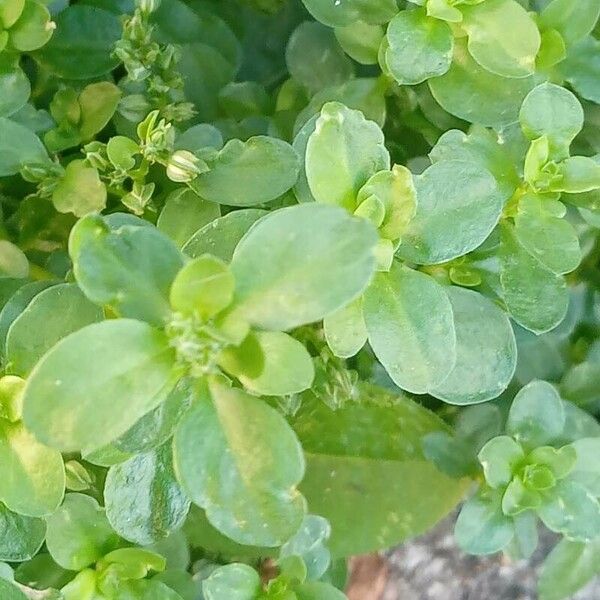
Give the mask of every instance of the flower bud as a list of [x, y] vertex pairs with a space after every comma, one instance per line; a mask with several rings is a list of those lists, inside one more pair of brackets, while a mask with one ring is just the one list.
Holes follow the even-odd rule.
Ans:
[[187, 150], [178, 150], [172, 154], [168, 162], [167, 169], [167, 176], [173, 181], [182, 183], [191, 181], [199, 174], [208, 171], [206, 163]]

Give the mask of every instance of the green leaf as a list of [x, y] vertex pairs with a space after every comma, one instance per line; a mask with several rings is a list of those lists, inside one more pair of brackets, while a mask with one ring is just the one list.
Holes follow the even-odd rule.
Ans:
[[252, 324], [266, 329], [285, 330], [322, 319], [358, 297], [368, 284], [375, 266], [374, 249], [377, 237], [371, 225], [363, 220], [349, 216], [341, 208], [311, 203], [278, 210], [256, 224], [238, 244], [231, 263], [236, 283], [235, 310]]
[[192, 402], [193, 392], [193, 387], [189, 379], [182, 378], [159, 406], [144, 415], [126, 432], [112, 443], [115, 447], [126, 453], [136, 454], [148, 451], [163, 444], [171, 437], [180, 419], [190, 406]]
[[322, 582], [313, 581], [304, 583], [294, 589], [295, 594], [298, 600], [346, 600], [346, 595], [342, 592], [330, 584]]
[[183, 246], [182, 251], [193, 259], [206, 254], [210, 254], [226, 262], [230, 262], [232, 258], [237, 245], [254, 223], [266, 215], [267, 211], [259, 209], [241, 209], [227, 214], [214, 220], [195, 232]]
[[[462, 160], [474, 163], [489, 171], [496, 179], [506, 199], [510, 198], [521, 184], [522, 179], [515, 166], [515, 158], [508, 153], [505, 145], [507, 140], [496, 133], [478, 125], [474, 125], [470, 129], [468, 134], [456, 129], [449, 130], [440, 137], [429, 154], [430, 159], [434, 163], [450, 160]], [[517, 160], [521, 161], [521, 155]]]
[[42, 442], [65, 451], [84, 449], [90, 451], [110, 442], [126, 431], [140, 418], [155, 407], [164, 399], [164, 395], [174, 384], [174, 352], [163, 333], [139, 321], [119, 319], [90, 325], [66, 337], [42, 358], [30, 375], [24, 394], [24, 421], [33, 434]]
[[505, 487], [509, 484], [513, 477], [513, 470], [521, 462], [524, 457], [524, 453], [522, 447], [512, 438], [508, 436], [498, 436], [493, 438], [485, 444], [478, 454], [478, 458], [483, 468], [485, 479], [488, 485], [493, 488]]
[[487, 71], [505, 78], [522, 78], [533, 74], [535, 70], [535, 60], [541, 44], [540, 34], [535, 22], [524, 8], [515, 0], [486, 0], [486, 1], [462, 8], [463, 18], [460, 26], [468, 33], [468, 49], [473, 58]]
[[104, 491], [105, 504], [107, 517], [114, 530], [125, 539], [140, 545], [148, 545], [166, 537], [182, 526], [189, 509], [189, 501], [175, 478], [171, 446], [167, 443], [161, 447], [137, 455], [127, 461], [111, 467], [107, 476]]
[[24, 126], [0, 116], [0, 177], [17, 174], [23, 166], [30, 164], [43, 163], [48, 163], [49, 159], [48, 155], [40, 139], [30, 130]]
[[8, 2], [4, 2], [0, 10], [0, 21], [4, 29], [5, 28], [10, 28], [18, 19], [24, 8], [25, 0], [13, 0]]
[[0, 56], [0, 117], [6, 117], [15, 113], [25, 106], [30, 95], [31, 89], [31, 85], [27, 76], [19, 66], [18, 62], [4, 52]]
[[27, 596], [22, 592], [14, 585], [8, 581], [0, 579], [0, 593], [3, 599], [4, 600], [27, 600]]
[[6, 302], [0, 311], [0, 354], [5, 355], [5, 348], [6, 336], [10, 327], [17, 317], [22, 313], [37, 294], [56, 283], [52, 281], [39, 281], [35, 282], [27, 283], [17, 290]]
[[366, 553], [392, 546], [429, 529], [452, 509], [464, 494], [466, 481], [457, 481], [442, 474], [423, 456], [421, 442], [423, 436], [434, 431], [446, 431], [444, 424], [434, 415], [409, 399], [373, 386], [364, 385], [359, 388], [360, 401], [347, 403], [334, 411], [314, 396], [305, 394], [301, 408], [291, 421], [303, 446], [307, 460], [306, 475], [300, 487], [307, 499], [310, 512], [323, 516], [331, 523], [332, 535], [328, 546], [335, 557]]
[[600, 503], [588, 490], [579, 483], [568, 479], [564, 479], [558, 483], [550, 500], [540, 507], [538, 514], [546, 526], [553, 531], [561, 533], [572, 540], [589, 542], [600, 535]]
[[540, 507], [542, 500], [542, 496], [537, 490], [533, 489], [529, 486], [525, 486], [523, 482], [519, 477], [515, 477], [508, 485], [502, 497], [502, 512], [506, 515], [512, 517], [524, 514], [528, 511], [532, 510], [536, 510]]
[[353, 66], [340, 47], [332, 30], [319, 23], [311, 22], [304, 22], [299, 25], [289, 38], [285, 54], [286, 62], [290, 75], [312, 93], [319, 91], [324, 87], [343, 83], [353, 76]]
[[200, 123], [187, 129], [177, 136], [175, 142], [175, 150], [181, 149], [196, 153], [207, 148], [213, 148], [219, 151], [223, 146], [223, 136], [219, 129], [214, 126], [207, 123]]
[[470, 554], [479, 555], [493, 554], [505, 548], [510, 542], [514, 534], [514, 527], [511, 519], [503, 514], [500, 505], [500, 498], [497, 494], [489, 496], [479, 493], [464, 504], [455, 525], [454, 536], [459, 547]]
[[4, 483], [0, 491], [0, 500], [11, 510], [25, 516], [40, 517], [52, 513], [62, 501], [65, 487], [65, 475], [63, 462], [60, 453], [39, 443], [36, 439], [21, 423], [11, 423], [3, 419], [0, 422], [0, 477]]
[[122, 226], [114, 230], [99, 216], [89, 215], [78, 222], [71, 232], [69, 243], [69, 252], [74, 264], [74, 272], [78, 284], [89, 299], [100, 305], [107, 305], [119, 315], [143, 319], [155, 324], [163, 324], [170, 315], [168, 295], [173, 280], [183, 264], [183, 257], [171, 241], [152, 227]]
[[457, 343], [456, 347], [457, 355], [456, 362], [449, 375], [440, 383], [430, 390], [431, 394], [449, 403], [462, 405], [482, 402], [498, 397], [510, 383], [516, 367], [517, 350], [513, 329], [505, 313], [495, 304], [477, 292], [453, 286], [446, 290], [452, 306]]
[[355, 355], [366, 343], [368, 334], [363, 315], [363, 299], [360, 297], [339, 310], [325, 317], [323, 321], [324, 333], [329, 347], [336, 356], [343, 358], [348, 358]]
[[547, 203], [538, 196], [530, 194], [520, 198], [518, 212], [515, 218], [515, 234], [521, 245], [544, 266], [554, 273], [559, 274], [569, 273], [577, 267], [582, 257], [578, 236], [574, 227], [566, 220], [556, 216], [546, 209]]
[[6, 346], [7, 369], [12, 373], [25, 376], [31, 371], [42, 356], [64, 337], [88, 325], [103, 320], [103, 314], [101, 309], [89, 301], [75, 284], [59, 284], [44, 290], [37, 294], [11, 325], [7, 335]]
[[[456, 39], [452, 67], [446, 74], [429, 80], [428, 84], [433, 96], [444, 109], [454, 115], [467, 121], [489, 127], [500, 128], [516, 121], [522, 101], [535, 84], [533, 77], [515, 78], [505, 78], [485, 70], [471, 57], [463, 40]], [[487, 0], [482, 5], [487, 4]]]
[[576, 194], [596, 190], [600, 188], [600, 165], [592, 158], [580, 156], [577, 156], [568, 158], [558, 165], [558, 173], [563, 177], [554, 184], [551, 184], [551, 191], [566, 192]]
[[547, 382], [537, 380], [531, 382], [520, 390], [514, 399], [509, 414], [507, 422], [507, 432], [521, 442], [533, 448], [549, 443], [560, 436], [565, 425], [565, 411], [563, 403], [555, 388]]
[[113, 44], [121, 37], [121, 27], [118, 17], [107, 11], [96, 7], [84, 5], [71, 5], [56, 16], [56, 31], [49, 43], [36, 53], [36, 59], [55, 74], [66, 79], [90, 79], [107, 73], [117, 66], [119, 60], [111, 54]]
[[54, 190], [52, 196], [52, 202], [58, 211], [64, 213], [72, 213], [76, 216], [82, 217], [89, 213], [103, 210], [106, 206], [107, 193], [105, 185], [100, 179], [98, 172], [95, 168], [87, 166], [85, 160], [74, 160], [67, 165], [64, 175]]
[[541, 12], [539, 18], [539, 26], [545, 29], [553, 29], [557, 31], [568, 45], [573, 44], [586, 36], [592, 32], [600, 14], [600, 3], [596, 0], [580, 0], [575, 4], [567, 0], [552, 0]]
[[600, 438], [582, 438], [575, 441], [572, 445], [576, 453], [576, 460], [571, 473], [571, 477], [579, 482], [595, 496], [600, 496], [600, 465], [598, 465], [597, 457], [600, 450]]
[[367, 120], [360, 111], [350, 109], [337, 102], [332, 102], [324, 105], [315, 125], [315, 130], [307, 141], [305, 164], [307, 180], [314, 198], [319, 202], [336, 204], [352, 210], [356, 207], [356, 197], [360, 188], [378, 171], [389, 168], [390, 164], [389, 154], [384, 145], [383, 133], [376, 123]]
[[239, 563], [233, 563], [218, 568], [206, 579], [202, 582], [202, 590], [206, 600], [219, 600], [223, 598], [227, 598], [231, 600], [256, 600], [261, 589], [261, 584], [259, 575], [254, 569], [247, 565]]
[[451, 28], [446, 22], [430, 18], [423, 9], [403, 10], [389, 23], [386, 36], [388, 47], [385, 53], [385, 63], [390, 72], [400, 85], [414, 85], [425, 81], [430, 78], [442, 75], [449, 70], [452, 60], [454, 44], [454, 39]]
[[[244, 544], [272, 546], [281, 545], [300, 525], [304, 511], [304, 500], [295, 488], [304, 473], [304, 462], [300, 445], [294, 434], [280, 414], [262, 401], [237, 390], [214, 384], [211, 388], [211, 397], [200, 398], [182, 420], [174, 438], [174, 457], [177, 476], [193, 502], [204, 508], [211, 524], [234, 541]], [[200, 463], [197, 459], [198, 455], [204, 457]]]
[[303, 0], [303, 3], [308, 10], [316, 19], [324, 24], [332, 27], [348, 25], [358, 19], [362, 19], [370, 23], [377, 24], [388, 23], [397, 12], [397, 5], [395, 0], [348, 0], [337, 5], [327, 0]]
[[472, 163], [460, 160], [450, 160], [435, 163], [421, 175], [414, 178], [417, 195], [417, 214], [408, 225], [402, 237], [402, 242], [396, 254], [405, 260], [421, 264], [433, 264], [447, 261], [465, 254], [477, 248], [487, 238], [498, 222], [503, 208], [504, 197], [495, 178], [484, 168]]
[[568, 306], [568, 295], [564, 279], [550, 271], [518, 241], [514, 228], [504, 224], [501, 230], [501, 244], [500, 253], [501, 265], [500, 280], [508, 310], [513, 318], [523, 327], [538, 334], [551, 330], [563, 320]]
[[157, 223], [158, 229], [170, 237], [180, 249], [185, 245], [195, 232], [219, 218], [221, 214], [219, 204], [201, 199], [192, 189], [177, 189], [168, 196], [164, 207], [159, 216]]
[[308, 579], [320, 579], [330, 566], [330, 552], [325, 545], [331, 534], [331, 528], [327, 520], [322, 517], [314, 515], [306, 515], [300, 528], [281, 548], [279, 558], [280, 563], [290, 557], [300, 557], [305, 564]]
[[574, 594], [600, 572], [600, 541], [596, 540], [586, 543], [563, 539], [554, 548], [544, 562], [538, 584], [540, 600], [564, 600]]
[[558, 67], [559, 72], [581, 97], [597, 103], [600, 101], [600, 87], [599, 83], [600, 63], [600, 41], [592, 36], [587, 36], [572, 46], [569, 50], [566, 58]]
[[180, 595], [169, 587], [158, 580], [153, 579], [151, 580], [141, 580], [127, 581], [123, 582], [118, 585], [118, 598], [121, 600], [183, 600]]
[[282, 332], [256, 332], [256, 336], [264, 358], [262, 369], [258, 376], [241, 374], [237, 377], [247, 390], [253, 393], [261, 395], [283, 396], [303, 391], [312, 385], [315, 373], [312, 358], [302, 343]]
[[250, 206], [271, 201], [282, 195], [295, 184], [298, 174], [298, 157], [290, 145], [279, 139], [263, 136], [255, 136], [246, 141], [230, 140], [209, 164], [210, 170], [199, 175], [192, 183], [193, 189], [203, 198], [212, 202], [234, 206]]
[[561, 86], [546, 82], [534, 88], [524, 99], [519, 115], [520, 126], [528, 139], [533, 140], [546, 135], [554, 151], [561, 153], [568, 152], [568, 147], [583, 127], [584, 115], [581, 105], [575, 95]]
[[228, 306], [233, 299], [235, 282], [232, 272], [226, 263], [208, 254], [206, 254], [188, 262], [179, 272], [175, 278], [171, 287], [170, 296], [171, 307], [185, 314], [198, 314], [204, 319], [211, 318]]
[[372, 24], [359, 20], [343, 27], [336, 27], [334, 32], [338, 42], [346, 54], [359, 63], [367, 65], [372, 64], [377, 64], [379, 47], [384, 36], [384, 30], [381, 26]]
[[389, 273], [378, 273], [365, 293], [363, 310], [371, 347], [390, 376], [399, 387], [414, 393], [424, 393], [437, 386], [449, 375], [456, 361], [456, 338], [450, 301], [444, 289], [430, 276], [395, 263]]
[[46, 535], [46, 525], [43, 519], [24, 516], [10, 511], [7, 507], [0, 503], [0, 560], [12, 562], [21, 562], [31, 559], [36, 555], [43, 543]]
[[105, 512], [94, 498], [82, 494], [72, 493], [67, 495], [61, 507], [46, 519], [48, 528], [46, 538], [47, 548], [55, 562], [66, 569], [78, 571], [93, 564], [117, 546], [119, 539], [112, 529], [106, 517]]
[[9, 31], [9, 43], [15, 49], [21, 52], [29, 52], [38, 49], [48, 42], [52, 36], [54, 29], [50, 14], [47, 8], [41, 3], [34, 0], [25, 0], [23, 11], [15, 23], [11, 27]]
[[115, 84], [105, 81], [93, 83], [86, 86], [79, 95], [78, 100], [81, 110], [81, 119], [78, 125], [79, 133], [84, 141], [92, 139], [94, 135], [103, 130], [112, 118], [116, 110], [121, 98], [121, 91]]

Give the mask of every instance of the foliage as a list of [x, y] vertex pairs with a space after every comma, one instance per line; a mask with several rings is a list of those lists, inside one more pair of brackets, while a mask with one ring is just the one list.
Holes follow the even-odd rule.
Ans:
[[2, 599], [103, 600], [343, 600], [347, 556], [386, 548], [425, 531], [463, 502], [456, 525], [456, 540], [468, 553], [529, 557], [536, 547], [539, 522], [562, 536], [541, 573], [540, 598], [565, 599], [599, 572], [600, 542], [600, 270], [600, 53], [599, 0], [89, 0], [70, 3], [8, 0], [0, 4], [0, 557], [0, 593]]

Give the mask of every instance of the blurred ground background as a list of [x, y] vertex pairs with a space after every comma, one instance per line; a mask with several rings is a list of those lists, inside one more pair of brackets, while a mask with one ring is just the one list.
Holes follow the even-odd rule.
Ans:
[[[530, 561], [511, 562], [501, 556], [477, 557], [465, 555], [455, 545], [452, 534], [453, 517], [446, 520], [428, 534], [381, 555], [372, 555], [354, 559], [348, 594], [350, 600], [537, 600], [536, 579], [544, 557], [552, 548], [555, 542], [554, 536], [547, 532], [541, 533], [540, 546]], [[574, 596], [571, 600], [600, 600], [600, 580], [593, 582]]]

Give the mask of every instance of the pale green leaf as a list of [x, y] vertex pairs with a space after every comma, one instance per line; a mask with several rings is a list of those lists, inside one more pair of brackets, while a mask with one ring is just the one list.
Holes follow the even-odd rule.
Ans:
[[266, 329], [285, 330], [322, 319], [358, 297], [368, 284], [375, 267], [374, 248], [377, 238], [375, 231], [366, 221], [348, 215], [341, 208], [312, 203], [278, 210], [256, 224], [238, 244], [231, 263], [236, 283], [234, 309], [251, 323]]
[[339, 310], [325, 317], [323, 323], [325, 336], [329, 347], [336, 356], [343, 358], [348, 358], [355, 355], [364, 345], [367, 340], [367, 330], [363, 315], [363, 299], [360, 297]]
[[524, 8], [515, 0], [486, 0], [477, 4], [462, 7], [463, 19], [460, 26], [468, 33], [468, 49], [474, 59], [487, 71], [505, 78], [522, 78], [533, 74], [535, 70], [535, 60], [541, 44], [540, 34], [535, 22]]
[[6, 349], [7, 367], [11, 372], [25, 377], [46, 352], [66, 336], [88, 325], [103, 320], [102, 309], [93, 304], [85, 297], [76, 284], [59, 284], [42, 291], [34, 297], [22, 313], [14, 321], [7, 332]]
[[298, 158], [292, 147], [282, 140], [265, 136], [255, 136], [246, 141], [230, 140], [209, 163], [210, 170], [199, 175], [192, 183], [193, 189], [203, 198], [209, 201], [234, 206], [250, 206], [271, 201], [283, 194], [295, 184], [299, 169]]
[[465, 254], [473, 250], [483, 243], [497, 224], [503, 208], [504, 197], [495, 178], [483, 167], [461, 160], [448, 160], [433, 164], [421, 175], [415, 177], [417, 200], [416, 216], [411, 220], [403, 234], [401, 244], [397, 251], [397, 255], [406, 260], [420, 264], [433, 264], [447, 261]]
[[120, 540], [112, 529], [106, 517], [105, 512], [94, 498], [82, 494], [72, 493], [67, 495], [61, 507], [54, 513], [47, 518], [47, 530], [46, 543], [53, 560], [64, 568], [71, 570], [80, 570], [94, 563], [116, 547]]
[[510, 383], [516, 367], [517, 349], [514, 334], [508, 317], [498, 306], [477, 292], [453, 286], [446, 290], [452, 306], [457, 342], [457, 357], [455, 365], [449, 375], [429, 392], [433, 395], [452, 404], [472, 404], [489, 400], [498, 397]]
[[454, 45], [454, 39], [451, 28], [446, 22], [428, 17], [425, 11], [421, 9], [414, 10], [403, 10], [389, 23], [386, 36], [388, 47], [385, 53], [385, 59], [386, 65], [393, 77], [402, 85], [414, 85], [422, 82], [432, 77], [440, 76], [447, 72], [451, 65]]
[[[487, 71], [472, 58], [463, 40], [457, 39], [455, 45], [452, 66], [446, 74], [429, 80], [428, 84], [434, 97], [443, 108], [452, 114], [469, 122], [491, 127], [499, 128], [517, 121], [522, 101], [535, 84], [534, 77], [506, 78]], [[486, 0], [481, 6], [488, 4]]]
[[430, 276], [395, 263], [389, 273], [377, 273], [365, 294], [363, 311], [371, 347], [390, 376], [399, 387], [414, 393], [425, 393], [441, 384], [450, 373], [456, 362], [456, 337], [451, 303], [444, 289]]
[[65, 475], [63, 461], [59, 452], [43, 445], [23, 426], [22, 422], [12, 423], [2, 419], [0, 423], [0, 479], [3, 483], [0, 492], [0, 500], [11, 510], [25, 516], [40, 517], [52, 513], [62, 501], [65, 487]]
[[210, 397], [200, 398], [182, 420], [174, 438], [174, 457], [177, 476], [192, 501], [205, 509], [210, 524], [238, 543], [254, 545], [276, 546], [287, 540], [300, 525], [304, 512], [304, 500], [296, 488], [304, 473], [304, 461], [298, 440], [281, 415], [262, 400], [250, 396], [241, 391], [219, 385], [212, 385]]
[[49, 351], [32, 371], [24, 392], [24, 421], [33, 434], [42, 442], [65, 451], [86, 449], [90, 451], [110, 442], [125, 432], [140, 418], [159, 404], [174, 383], [174, 352], [163, 333], [140, 321], [117, 319], [90, 325], [66, 337]]

